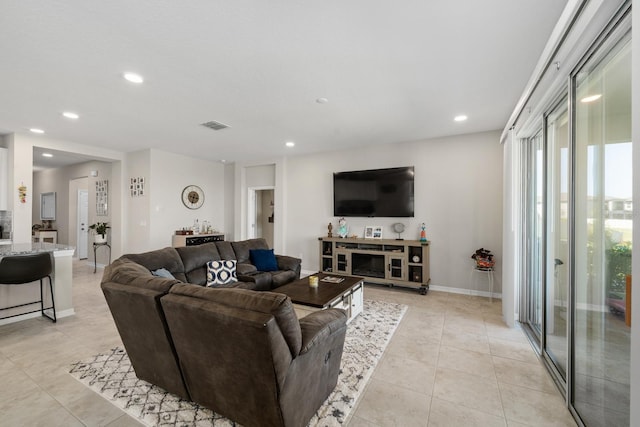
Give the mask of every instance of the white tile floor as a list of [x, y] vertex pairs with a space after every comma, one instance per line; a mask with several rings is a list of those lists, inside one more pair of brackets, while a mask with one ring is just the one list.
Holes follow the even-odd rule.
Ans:
[[[520, 330], [507, 328], [500, 319], [500, 301], [431, 291], [425, 297], [410, 291], [367, 286], [364, 297], [407, 304], [409, 309], [385, 352], [349, 421], [350, 427], [375, 426], [539, 426], [543, 425], [576, 426], [555, 387]], [[0, 327], [0, 426], [140, 426], [138, 422], [68, 375], [69, 364], [121, 344], [120, 340], [99, 287], [101, 271], [94, 275], [92, 266], [74, 261], [74, 300], [75, 316], [60, 319], [56, 325], [42, 317]]]

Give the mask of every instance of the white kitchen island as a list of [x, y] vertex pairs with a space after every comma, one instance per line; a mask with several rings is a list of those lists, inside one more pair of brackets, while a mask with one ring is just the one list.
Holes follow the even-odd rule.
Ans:
[[[19, 243], [21, 244], [0, 245], [0, 259], [6, 256], [16, 256], [32, 254], [42, 252], [49, 252], [53, 258], [53, 271], [52, 275], [57, 319], [75, 314], [72, 303], [72, 259], [75, 248], [67, 245], [46, 243]], [[33, 284], [17, 285], [0, 285], [0, 307], [12, 306], [39, 299], [39, 281]], [[0, 325], [21, 321], [27, 319], [41, 316], [40, 312], [36, 312], [0, 320]], [[30, 311], [35, 308], [25, 307], [4, 311], [0, 316], [18, 314], [22, 311]], [[45, 307], [50, 305], [50, 297], [47, 286], [45, 286]]]

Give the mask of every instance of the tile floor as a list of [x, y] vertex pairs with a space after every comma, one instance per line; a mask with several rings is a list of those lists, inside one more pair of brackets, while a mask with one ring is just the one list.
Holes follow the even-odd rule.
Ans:
[[[365, 297], [407, 304], [409, 308], [347, 424], [352, 427], [421, 426], [576, 426], [546, 371], [536, 357], [521, 330], [504, 327], [500, 314], [500, 301], [489, 303], [488, 299], [431, 291], [425, 297], [411, 291], [395, 290], [374, 286], [365, 288]], [[0, 414], [0, 426], [140, 426], [138, 422], [68, 375], [69, 364], [121, 344], [99, 287], [100, 273], [93, 275], [93, 266], [74, 261], [74, 304], [76, 316], [60, 319], [56, 325], [41, 317], [0, 327]]]

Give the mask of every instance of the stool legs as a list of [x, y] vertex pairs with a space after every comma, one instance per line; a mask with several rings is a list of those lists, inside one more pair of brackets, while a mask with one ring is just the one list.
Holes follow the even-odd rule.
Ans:
[[41, 312], [42, 316], [47, 317], [55, 323], [57, 322], [57, 319], [55, 307], [55, 300], [54, 296], [51, 276], [48, 275], [47, 277], [49, 281], [49, 285], [52, 302], [52, 306], [46, 309], [52, 308], [53, 312], [53, 318], [45, 313], [43, 289], [43, 279], [40, 279], [40, 294]]

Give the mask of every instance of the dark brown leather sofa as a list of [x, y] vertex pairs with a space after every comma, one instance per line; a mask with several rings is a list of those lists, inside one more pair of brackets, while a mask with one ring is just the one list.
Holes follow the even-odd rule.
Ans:
[[[255, 292], [255, 289], [265, 288], [268, 277], [263, 273], [249, 271], [249, 277], [237, 283], [239, 288], [211, 288], [196, 285], [206, 281], [200, 262], [214, 254], [212, 243], [188, 248], [168, 248], [143, 254], [125, 255], [106, 267], [101, 286], [119, 332], [137, 376], [182, 397], [199, 403], [235, 421], [248, 426], [304, 426], [336, 386], [346, 329], [346, 315], [342, 310], [332, 309], [317, 312], [298, 320], [289, 297], [272, 292]], [[174, 275], [175, 279], [153, 276], [150, 271], [164, 267]], [[285, 264], [294, 260], [285, 257], [277, 262]], [[269, 273], [270, 278], [275, 279], [277, 275]], [[257, 280], [251, 280], [250, 275], [257, 276]]]

